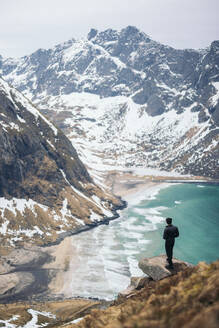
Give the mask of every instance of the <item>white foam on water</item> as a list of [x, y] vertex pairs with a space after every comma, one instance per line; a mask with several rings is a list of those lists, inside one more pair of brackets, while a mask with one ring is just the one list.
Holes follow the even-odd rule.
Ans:
[[138, 265], [138, 261], [135, 259], [137, 258], [129, 257], [128, 257], [127, 261], [128, 260], [131, 276], [141, 276], [143, 275], [141, 270], [139, 269]]
[[[104, 226], [101, 226], [97, 228], [89, 231], [84, 234], [75, 235], [72, 239], [73, 244], [76, 249], [76, 253], [81, 255], [77, 258], [78, 262], [72, 272], [71, 290], [68, 296], [99, 297], [97, 298], [113, 299], [114, 297], [121, 289], [126, 287], [129, 282], [129, 272], [127, 272], [128, 268], [125, 268], [123, 264], [119, 259], [124, 254], [119, 248], [115, 241], [115, 235]], [[113, 248], [118, 247], [118, 252]]]
[[165, 221], [165, 218], [160, 216], [157, 216], [153, 215], [153, 216], [149, 218], [148, 216], [147, 220], [154, 224], [156, 224], [161, 223]]
[[127, 249], [136, 249], [136, 244], [138, 243], [134, 242], [127, 242], [123, 244], [124, 248]]
[[139, 240], [139, 243], [142, 244], [150, 244], [151, 242], [151, 240], [147, 240], [143, 239], [144, 240]]
[[138, 261], [141, 256], [144, 256], [146, 250], [151, 248], [153, 234], [165, 219], [160, 212], [168, 208], [161, 206], [153, 208], [142, 208], [141, 202], [157, 195], [161, 189], [166, 188], [171, 184], [164, 183], [164, 184], [153, 186], [146, 192], [132, 199], [125, 210], [120, 211], [120, 218], [110, 222], [108, 226], [102, 225], [86, 232], [71, 237], [73, 245], [76, 251], [76, 256], [70, 264], [71, 270], [71, 283], [68, 289], [68, 296], [94, 297], [112, 300], [120, 291], [126, 289], [130, 282], [130, 276], [142, 276], [142, 272], [138, 267]]
[[[109, 299], [113, 299], [118, 293], [129, 285], [130, 281], [130, 276], [136, 273], [140, 274], [137, 257], [139, 249], [144, 249], [150, 242], [149, 240], [145, 240], [144, 236], [145, 228], [140, 227], [129, 224], [124, 230], [124, 219], [121, 218], [121, 226], [118, 221], [111, 222], [109, 226], [101, 226], [87, 232], [86, 233], [86, 237], [81, 234], [72, 237], [73, 244], [76, 248], [76, 253], [80, 255], [78, 263], [72, 273], [71, 296], [95, 297]], [[137, 219], [132, 218], [133, 224]], [[133, 231], [135, 227], [137, 231]], [[127, 224], [127, 217], [125, 220]]]
[[160, 191], [160, 190], [165, 189], [170, 186], [172, 186], [175, 184], [173, 183], [159, 183], [161, 184], [157, 184], [147, 187], [149, 186], [144, 187], [146, 188], [142, 190], [130, 195], [125, 196], [124, 199], [127, 200], [129, 205], [131, 206], [140, 204], [142, 201], [156, 199], [156, 197]]

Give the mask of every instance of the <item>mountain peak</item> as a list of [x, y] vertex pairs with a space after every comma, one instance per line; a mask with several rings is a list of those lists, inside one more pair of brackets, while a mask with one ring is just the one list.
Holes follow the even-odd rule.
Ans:
[[[30, 57], [20, 61], [3, 60], [1, 68], [3, 77], [39, 105], [46, 115], [50, 114], [59, 125], [67, 134], [71, 134], [72, 141], [87, 138], [89, 147], [99, 150], [99, 146], [95, 141], [92, 147], [89, 140], [101, 140], [103, 144], [111, 145], [108, 150], [110, 154], [114, 153], [117, 163], [128, 166], [141, 165], [145, 167], [158, 167], [163, 170], [174, 169], [181, 173], [216, 177], [217, 155], [216, 130], [209, 131], [209, 127], [219, 124], [218, 117], [218, 88], [218, 41], [213, 41], [212, 47], [203, 52], [191, 50], [178, 50], [154, 41], [143, 32], [134, 26], [128, 26], [119, 31], [110, 28], [100, 32], [93, 28], [89, 31], [87, 40], [71, 40], [35, 57]], [[138, 157], [132, 147], [134, 143], [138, 144], [137, 149], [141, 150]], [[82, 157], [85, 152], [78, 143], [78, 147]], [[171, 128], [163, 130], [163, 124], [167, 124]], [[198, 153], [196, 157], [192, 155], [198, 148]], [[131, 140], [130, 146], [123, 141]], [[122, 155], [121, 148], [126, 153], [126, 157]], [[98, 110], [92, 111], [90, 105]], [[133, 119], [139, 124], [133, 125]], [[173, 151], [173, 139], [176, 146]], [[163, 120], [157, 121], [161, 115]], [[139, 141], [143, 139], [143, 146]], [[185, 142], [187, 147], [182, 146]], [[176, 124], [177, 130], [173, 128]]]
[[121, 30], [124, 31], [125, 31], [130, 34], [134, 34], [140, 32], [138, 28], [134, 26], [130, 25], [129, 25], [123, 29]]
[[96, 36], [98, 32], [98, 30], [93, 28], [92, 27], [87, 36], [88, 41], [89, 40], [90, 40]]
[[134, 36], [139, 34], [140, 35], [145, 37], [143, 38], [149, 39], [147, 38], [151, 39], [149, 35], [141, 31], [141, 30], [134, 26], [129, 25], [121, 30], [121, 34], [123, 34], [125, 36]]
[[212, 42], [211, 45], [211, 50], [215, 52], [217, 53], [215, 54], [218, 54], [219, 48], [219, 40], [216, 40]]

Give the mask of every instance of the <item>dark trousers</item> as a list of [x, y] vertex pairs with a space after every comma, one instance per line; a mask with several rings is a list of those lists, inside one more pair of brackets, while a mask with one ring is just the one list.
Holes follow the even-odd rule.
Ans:
[[172, 265], [173, 250], [174, 244], [174, 240], [166, 240], [165, 245], [166, 253], [169, 264]]

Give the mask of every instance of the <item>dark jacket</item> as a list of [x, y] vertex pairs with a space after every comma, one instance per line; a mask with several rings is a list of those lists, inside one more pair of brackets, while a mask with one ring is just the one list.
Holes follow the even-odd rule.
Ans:
[[174, 242], [174, 239], [179, 236], [179, 232], [177, 227], [173, 225], [167, 225], [165, 229], [163, 235], [163, 239], [165, 239], [167, 241]]

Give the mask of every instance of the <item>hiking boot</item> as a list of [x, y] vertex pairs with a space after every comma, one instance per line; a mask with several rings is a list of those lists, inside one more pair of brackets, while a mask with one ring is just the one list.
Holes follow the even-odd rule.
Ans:
[[170, 264], [168, 265], [166, 265], [165, 268], [168, 268], [166, 269], [170, 270], [174, 269], [173, 264], [172, 265]]

